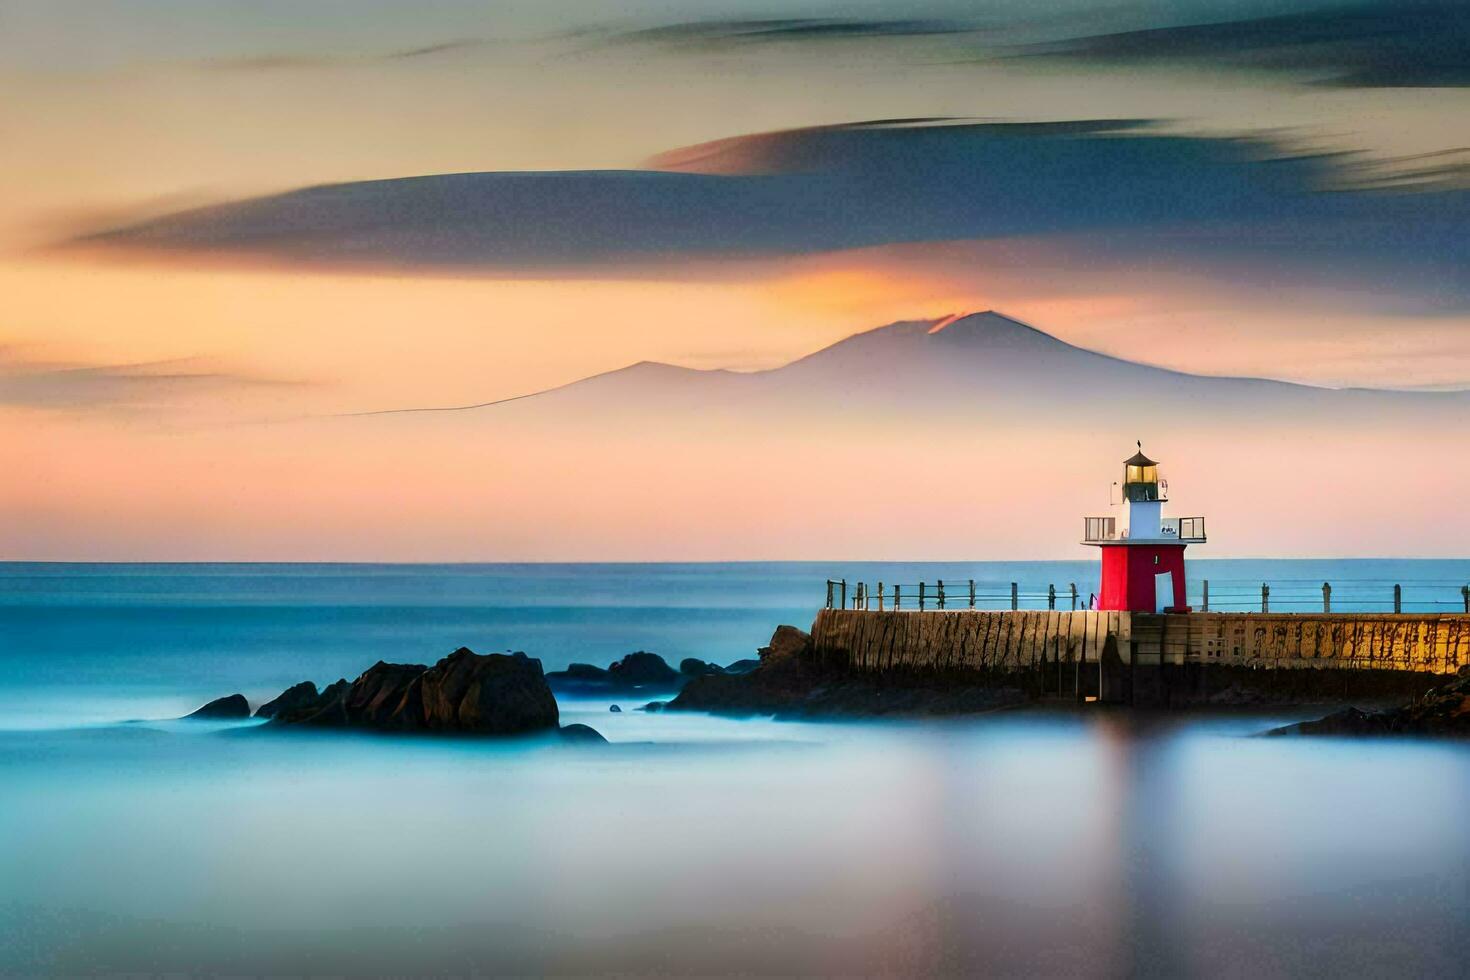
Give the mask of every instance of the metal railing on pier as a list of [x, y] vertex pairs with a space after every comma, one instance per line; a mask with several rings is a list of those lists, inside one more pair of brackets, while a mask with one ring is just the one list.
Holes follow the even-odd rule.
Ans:
[[[1190, 585], [1186, 605], [1200, 611], [1311, 613], [1422, 613], [1445, 612], [1470, 614], [1470, 584], [1441, 581], [1394, 582], [1370, 580], [1355, 580], [1334, 584], [1289, 580], [1270, 583], [1204, 579]], [[1021, 587], [1020, 583], [977, 583], [974, 579], [910, 583], [852, 582], [840, 578], [826, 581], [826, 609], [938, 611], [959, 609], [1020, 610], [1082, 610], [1090, 608], [1095, 594], [1074, 584]]]

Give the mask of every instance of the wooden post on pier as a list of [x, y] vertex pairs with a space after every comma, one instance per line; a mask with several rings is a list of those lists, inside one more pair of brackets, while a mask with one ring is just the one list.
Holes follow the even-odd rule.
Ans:
[[1018, 588], [1017, 583], [1013, 582], [1011, 584], [1011, 608], [1013, 612], [1018, 609]]
[[1263, 582], [1261, 592], [1261, 613], [1269, 613], [1269, 586]]
[[1399, 615], [1402, 611], [1402, 590], [1400, 584], [1394, 584], [1394, 613]]
[[1470, 585], [1462, 586], [1462, 597], [1464, 605], [1464, 609], [1465, 613], [1470, 614]]
[[878, 584], [878, 608], [880, 612], [884, 610], [884, 584], [880, 581]]
[[1078, 599], [1078, 589], [1076, 583], [1070, 583], [1070, 591], [1071, 611], [1077, 611]]
[[1074, 690], [1077, 703], [1085, 703], [1085, 691], [1084, 682], [1086, 659], [1086, 634], [1084, 630], [1083, 642], [1078, 645], [1078, 656], [1075, 662]]
[[894, 588], [894, 610], [898, 612], [901, 608], [901, 585], [896, 584]]
[[1331, 588], [1330, 583], [1324, 582], [1322, 587], [1323, 605], [1323, 610], [1324, 614], [1331, 612]]
[[944, 584], [941, 578], [937, 583], [937, 607], [942, 610], [945, 608], [945, 597]]
[[919, 610], [922, 611], [925, 609], [926, 597], [926, 583], [921, 581], [919, 584]]
[[1202, 579], [1202, 603], [1201, 608], [1203, 612], [1209, 612], [1209, 584], [1207, 579]]
[[975, 608], [976, 597], [975, 584], [973, 579], [969, 579], [968, 582], [968, 600], [970, 610]]
[[827, 609], [831, 609], [833, 605], [833, 581], [828, 579], [826, 583], [826, 597], [825, 606]]
[[1056, 606], [1056, 590], [1054, 584], [1049, 584], [1048, 589], [1048, 610], [1055, 610]]
[[845, 578], [840, 581], [840, 588], [841, 608], [847, 608], [847, 584]]

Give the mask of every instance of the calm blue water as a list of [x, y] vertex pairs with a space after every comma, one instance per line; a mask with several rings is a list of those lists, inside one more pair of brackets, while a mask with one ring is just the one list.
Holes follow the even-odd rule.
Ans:
[[[563, 700], [563, 720], [594, 724], [613, 744], [597, 747], [262, 732], [254, 726], [159, 721], [234, 689], [258, 700], [299, 679], [351, 676], [378, 658], [431, 661], [457, 646], [525, 650], [554, 668], [574, 659], [603, 662], [636, 648], [726, 661], [749, 655], [778, 622], [809, 623], [829, 576], [885, 583], [977, 579], [980, 593], [1043, 593], [1048, 581], [1093, 589], [1089, 563], [972, 565], [402, 566], [0, 565], [0, 974], [455, 974], [1283, 976], [1461, 976], [1470, 906], [1470, 745], [1424, 741], [1265, 740], [1253, 734], [1312, 712], [1159, 722], [1109, 712], [1005, 714], [945, 723], [822, 724], [609, 712], [606, 700]], [[1353, 583], [1371, 598], [1396, 581], [1434, 601], [1454, 601], [1468, 562], [1195, 562], [1215, 583], [1272, 581], [1274, 609], [1292, 584]]]
[[[951, 602], [967, 601], [968, 581], [974, 578], [981, 605], [1008, 606], [1010, 582], [1017, 582], [1024, 606], [1044, 607], [1047, 585], [1056, 585], [1063, 608], [1075, 582], [1083, 601], [1098, 587], [1096, 562], [1021, 563], [813, 563], [526, 565], [0, 564], [0, 727], [176, 715], [206, 699], [238, 691], [257, 702], [298, 681], [349, 679], [377, 660], [431, 663], [463, 644], [481, 652], [524, 650], [554, 670], [576, 660], [604, 664], [636, 649], [652, 650], [675, 664], [688, 655], [724, 663], [751, 656], [781, 622], [807, 627], [826, 596], [825, 580], [904, 585], [908, 603], [917, 596], [917, 583], [945, 581]], [[1319, 609], [1322, 581], [1334, 582], [1333, 609], [1392, 609], [1392, 584], [1403, 583], [1406, 609], [1461, 609], [1460, 584], [1470, 580], [1470, 561], [1206, 561], [1191, 562], [1191, 601], [1198, 605], [1201, 580], [1211, 580], [1211, 608], [1260, 608], [1260, 582], [1270, 582], [1272, 610]]]

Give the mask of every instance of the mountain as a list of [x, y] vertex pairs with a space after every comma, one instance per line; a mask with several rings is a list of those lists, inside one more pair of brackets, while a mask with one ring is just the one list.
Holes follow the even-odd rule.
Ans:
[[332, 439], [370, 458], [379, 445], [412, 445], [413, 461], [383, 460], [392, 495], [432, 500], [435, 511], [456, 517], [468, 542], [495, 528], [510, 528], [507, 546], [531, 550], [546, 528], [603, 545], [602, 555], [639, 554], [682, 560], [715, 554], [760, 558], [827, 556], [997, 558], [1090, 557], [1077, 543], [1083, 516], [1109, 513], [1110, 486], [1139, 439], [1173, 486], [1174, 514], [1208, 516], [1211, 542], [1203, 554], [1450, 554], [1470, 550], [1470, 531], [1453, 516], [1470, 493], [1470, 475], [1457, 450], [1470, 415], [1470, 394], [1325, 389], [1265, 380], [1188, 375], [1088, 351], [996, 312], [901, 323], [861, 333], [776, 369], [746, 373], [641, 363], [512, 401], [454, 410], [415, 410], [333, 421]]
[[520, 400], [516, 406], [521, 413], [667, 414], [716, 413], [738, 408], [749, 415], [836, 410], [1011, 413], [1022, 408], [1038, 417], [1061, 417], [1077, 411], [1146, 412], [1178, 419], [1268, 420], [1281, 414], [1375, 421], [1427, 412], [1431, 419], [1449, 407], [1470, 405], [1467, 393], [1324, 388], [1262, 379], [1193, 375], [1110, 356], [1070, 344], [993, 310], [932, 320], [906, 321], [859, 333], [778, 368], [747, 373], [687, 368], [645, 361]]

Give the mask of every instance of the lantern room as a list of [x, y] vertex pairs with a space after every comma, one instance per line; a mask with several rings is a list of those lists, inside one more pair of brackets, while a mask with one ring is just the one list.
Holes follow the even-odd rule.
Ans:
[[1206, 542], [1203, 517], [1165, 518], [1162, 505], [1168, 500], [1168, 483], [1159, 478], [1159, 464], [1145, 455], [1139, 442], [1138, 452], [1124, 462], [1121, 494], [1110, 489], [1109, 504], [1116, 511], [1106, 516], [1085, 518], [1083, 544], [1101, 548], [1102, 570], [1097, 609], [1148, 612], [1188, 612], [1184, 552], [1188, 544]]
[[1140, 443], [1139, 451], [1124, 462], [1123, 498], [1128, 501], [1140, 501], [1161, 500], [1158, 474], [1158, 464], [1143, 454]]

